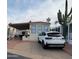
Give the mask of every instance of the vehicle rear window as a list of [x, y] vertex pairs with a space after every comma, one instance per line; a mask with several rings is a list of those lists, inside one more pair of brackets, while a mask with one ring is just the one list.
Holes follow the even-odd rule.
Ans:
[[62, 35], [59, 33], [47, 33], [48, 36], [56, 37], [60, 37]]
[[43, 32], [38, 35], [40, 36], [45, 36], [46, 34], [47, 33]]

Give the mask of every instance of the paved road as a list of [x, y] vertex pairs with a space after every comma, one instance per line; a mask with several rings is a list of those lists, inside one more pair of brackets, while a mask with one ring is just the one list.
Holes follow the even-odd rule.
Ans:
[[7, 54], [7, 59], [32, 59], [30, 58], [19, 55], [11, 53], [7, 53], [8, 55]]
[[[27, 57], [34, 59], [72, 59], [72, 56], [68, 54], [62, 49], [57, 48], [53, 48], [43, 49], [40, 44], [37, 43], [37, 41], [28, 41], [24, 42], [18, 43], [12, 48], [9, 47], [8, 50], [8, 52], [16, 53], [17, 54]], [[14, 42], [10, 43], [13, 44], [13, 43]]]

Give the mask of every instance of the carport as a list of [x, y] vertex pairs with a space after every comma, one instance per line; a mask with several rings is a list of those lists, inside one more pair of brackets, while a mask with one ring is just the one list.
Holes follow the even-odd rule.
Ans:
[[[28, 35], [28, 31], [27, 33], [26, 30], [29, 30], [30, 26], [30, 24], [28, 23], [13, 23], [15, 24], [10, 23], [9, 26], [14, 28], [20, 31], [23, 31], [20, 33], [23, 33], [18, 35], [16, 34], [15, 33], [14, 37], [17, 37], [21, 39], [22, 41], [22, 36], [26, 35], [24, 34]], [[17, 30], [16, 32], [18, 33]]]
[[15, 24], [10, 23], [9, 26], [13, 27], [19, 30], [26, 30], [30, 28], [30, 27], [29, 23], [13, 23]]

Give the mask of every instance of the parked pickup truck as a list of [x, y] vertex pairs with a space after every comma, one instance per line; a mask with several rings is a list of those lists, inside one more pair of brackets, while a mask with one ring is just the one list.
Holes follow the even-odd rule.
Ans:
[[61, 36], [63, 35], [58, 32], [54, 31], [50, 32], [43, 32], [38, 35], [38, 42], [41, 43], [41, 44], [43, 48], [52, 47], [59, 47], [64, 48], [65, 44], [65, 40], [63, 36]]

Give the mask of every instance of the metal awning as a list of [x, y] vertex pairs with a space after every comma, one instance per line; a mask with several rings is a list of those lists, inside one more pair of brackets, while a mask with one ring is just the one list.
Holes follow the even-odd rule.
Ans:
[[9, 26], [13, 27], [20, 30], [24, 30], [29, 29], [29, 25], [30, 27], [29, 23], [16, 23], [14, 24], [10, 23]]

